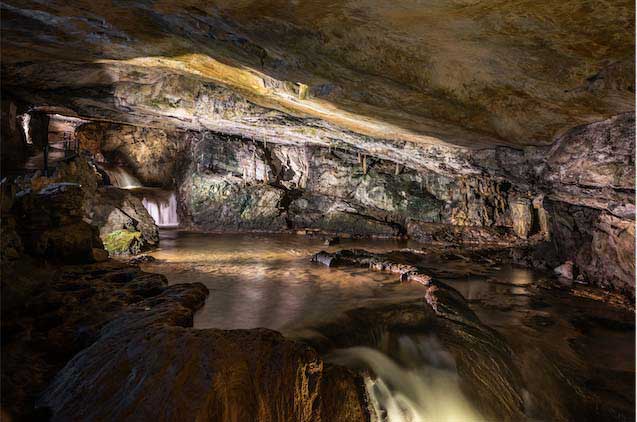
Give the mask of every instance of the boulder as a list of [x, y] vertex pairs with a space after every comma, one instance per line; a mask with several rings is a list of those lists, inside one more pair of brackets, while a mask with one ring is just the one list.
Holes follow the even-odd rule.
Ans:
[[366, 411], [358, 377], [346, 370], [332, 369], [323, 363], [316, 351], [305, 345], [286, 339], [278, 333], [265, 329], [239, 330], [191, 329], [193, 312], [203, 304], [208, 289], [198, 284], [170, 286], [160, 296], [148, 299], [129, 309], [104, 327], [98, 340], [71, 360], [59, 373], [43, 394], [39, 405], [50, 408], [52, 421], [79, 420], [183, 421], [188, 420], [234, 421], [366, 421]]
[[67, 263], [86, 263], [95, 261], [93, 249], [104, 249], [98, 234], [97, 229], [83, 220], [83, 207], [84, 192], [79, 184], [69, 183], [54, 183], [46, 186], [36, 194], [29, 190], [18, 192], [12, 212], [16, 219], [16, 228], [27, 253], [44, 258]]
[[102, 327], [118, 315], [127, 305], [161, 293], [166, 287], [167, 281], [162, 275], [149, 274], [113, 261], [87, 265], [52, 266], [26, 255], [19, 260], [21, 265], [8, 269], [3, 261], [2, 294], [2, 396], [2, 411], [14, 420], [46, 420], [50, 417], [45, 409], [35, 411], [33, 402], [55, 375], [73, 356], [96, 340]]
[[142, 203], [139, 197], [127, 190], [113, 187], [104, 187], [97, 190], [95, 197], [91, 205], [91, 210], [89, 215], [91, 223], [99, 228], [100, 236], [105, 243], [113, 232], [127, 231], [141, 233], [135, 242], [138, 252], [155, 248], [159, 243], [159, 233], [156, 224]]
[[561, 277], [565, 278], [569, 280], [573, 280], [574, 278], [574, 266], [572, 261], [566, 261], [565, 263], [559, 266], [554, 269], [554, 273]]

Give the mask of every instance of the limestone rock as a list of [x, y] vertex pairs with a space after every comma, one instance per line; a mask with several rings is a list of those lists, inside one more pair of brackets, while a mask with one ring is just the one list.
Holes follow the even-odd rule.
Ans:
[[[558, 130], [597, 120], [633, 108], [633, 78], [631, 5], [623, 2], [609, 4], [606, 14], [593, 13], [578, 0], [552, 4], [461, 3], [446, 1], [428, 7], [414, 0], [407, 0], [399, 7], [378, 7], [374, 2], [342, 3], [291, 4], [284, 10], [275, 2], [222, 3], [218, 8], [197, 7], [179, 2], [167, 8], [162, 4], [128, 4], [105, 9], [99, 4], [86, 3], [81, 9], [53, 3], [44, 12], [21, 0], [6, 5], [3, 72], [8, 87], [30, 101], [65, 108], [106, 121], [216, 130], [233, 125], [241, 131], [245, 112], [237, 94], [215, 95], [221, 83], [272, 109], [290, 109], [294, 115], [308, 114], [368, 135], [382, 137], [389, 133], [398, 140], [427, 144], [446, 142], [473, 146], [509, 142], [517, 145], [549, 141]], [[220, 110], [221, 100], [239, 102], [235, 110]], [[167, 37], [167, 27], [178, 28]], [[90, 94], [90, 102], [80, 100]], [[594, 27], [600, 30], [582, 31]]]
[[569, 280], [573, 280], [574, 278], [574, 266], [572, 261], [566, 261], [565, 263], [555, 268], [554, 271], [558, 276], [563, 277]]
[[531, 201], [526, 198], [517, 198], [511, 202], [511, 217], [513, 225], [513, 230], [519, 238], [527, 239], [533, 228], [533, 215]]
[[2, 328], [3, 332], [2, 351], [3, 362], [2, 369], [3, 390], [2, 411], [15, 420], [35, 420], [49, 417], [48, 412], [34, 409], [34, 401], [59, 370], [77, 353], [91, 344], [98, 338], [101, 328], [128, 305], [159, 294], [166, 288], [167, 280], [161, 275], [144, 273], [137, 268], [131, 268], [112, 261], [80, 266], [46, 266], [40, 261], [26, 255], [21, 258], [22, 267], [7, 268], [3, 261], [2, 293]]
[[603, 212], [593, 228], [593, 236], [591, 244], [591, 258], [589, 262], [584, 261], [579, 263], [587, 278], [594, 280], [603, 285], [612, 287], [629, 295], [634, 295], [635, 285], [635, 221], [622, 219]]
[[167, 132], [162, 130], [124, 125], [118, 125], [107, 123], [92, 122], [79, 126], [76, 133], [82, 147], [95, 155], [100, 155], [104, 157], [111, 163], [117, 163], [134, 170], [135, 175], [141, 181], [144, 186], [171, 186], [178, 169], [178, 165], [184, 154], [185, 149], [188, 145], [184, 133], [176, 132]]
[[[622, 218], [632, 218], [634, 214], [634, 198], [635, 180], [635, 113], [625, 113], [607, 120], [575, 128], [558, 138], [548, 155], [545, 167], [541, 176], [543, 184], [547, 185], [553, 198], [573, 204], [606, 210]], [[631, 209], [623, 208], [628, 205], [632, 205]]]
[[187, 179], [180, 188], [180, 197], [187, 211], [186, 217], [193, 226], [203, 230], [212, 231], [252, 230], [263, 231], [280, 231], [287, 227], [281, 203], [284, 196], [284, 190], [271, 186], [262, 184], [243, 186], [241, 179], [230, 177], [223, 177], [200, 174]]
[[44, 393], [40, 404], [51, 408], [53, 421], [75, 418], [101, 420], [126, 418], [132, 420], [219, 420], [240, 422], [245, 420], [300, 421], [327, 421], [337, 414], [349, 421], [365, 421], [364, 404], [357, 390], [356, 377], [347, 371], [328, 370], [316, 352], [307, 346], [285, 339], [278, 333], [264, 329], [242, 330], [194, 330], [190, 328], [194, 311], [202, 305], [207, 291], [202, 285], [173, 285], [157, 297], [149, 299], [132, 308], [104, 327], [98, 340], [70, 361]]
[[93, 248], [99, 249], [103, 248], [96, 229], [83, 220], [83, 203], [84, 193], [80, 185], [71, 183], [55, 183], [47, 186], [37, 193], [26, 191], [19, 194], [12, 212], [16, 217], [17, 223], [17, 230], [28, 253], [48, 259], [71, 263], [94, 262]]
[[135, 255], [139, 253], [143, 250], [142, 233], [137, 231], [117, 230], [104, 236], [104, 246], [110, 255]]
[[100, 236], [104, 242], [110, 233], [121, 230], [141, 233], [141, 237], [138, 239], [140, 251], [152, 249], [159, 244], [159, 235], [157, 226], [142, 203], [139, 197], [127, 190], [111, 187], [104, 187], [97, 190], [91, 204], [89, 217], [92, 224], [99, 227]]

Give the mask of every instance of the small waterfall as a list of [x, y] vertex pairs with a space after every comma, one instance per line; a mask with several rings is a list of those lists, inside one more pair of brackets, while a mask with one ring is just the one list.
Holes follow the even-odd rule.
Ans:
[[441, 347], [434, 337], [419, 337], [415, 338], [404, 336], [398, 339], [396, 360], [381, 351], [367, 347], [352, 347], [334, 352], [332, 360], [337, 363], [352, 367], [367, 367], [374, 376], [365, 376], [365, 386], [370, 400], [372, 420], [379, 422], [416, 422], [422, 421], [451, 422], [478, 421], [483, 419], [460, 390], [453, 357]]
[[152, 217], [158, 227], [177, 227], [179, 224], [177, 213], [177, 202], [175, 193], [171, 192], [168, 198], [162, 197], [159, 195], [145, 195], [142, 200], [144, 206]]
[[114, 167], [105, 169], [110, 179], [112, 185], [125, 189], [140, 188], [142, 186], [139, 180], [131, 174], [123, 167]]

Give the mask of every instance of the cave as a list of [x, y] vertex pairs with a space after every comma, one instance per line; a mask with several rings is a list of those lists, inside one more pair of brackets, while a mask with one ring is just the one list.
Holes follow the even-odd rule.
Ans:
[[4, 421], [434, 422], [523, 421], [635, 421], [635, 2], [448, 0], [353, 1], [349, 0], [34, 1], [8, 0], [1, 3], [1, 397], [0, 418]]

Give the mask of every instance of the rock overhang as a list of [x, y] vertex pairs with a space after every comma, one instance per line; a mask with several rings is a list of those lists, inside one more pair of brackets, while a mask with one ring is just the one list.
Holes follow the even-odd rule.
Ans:
[[[412, 0], [391, 2], [345, 1], [218, 2], [213, 5], [198, 1], [121, 2], [107, 5], [88, 1], [38, 3], [12, 0], [3, 4], [3, 88], [33, 104], [67, 109], [84, 117], [150, 126], [217, 130], [223, 132], [240, 123], [251, 127], [278, 115], [315, 119], [335, 127], [377, 138], [426, 145], [445, 145], [478, 148], [496, 145], [524, 146], [550, 143], [555, 136], [568, 128], [634, 109], [634, 6], [628, 1], [613, 1], [600, 11], [579, 0], [556, 3], [444, 1], [419, 2]], [[218, 110], [229, 123], [219, 126], [219, 113], [207, 113], [210, 108]], [[211, 101], [200, 101], [205, 94]]]

